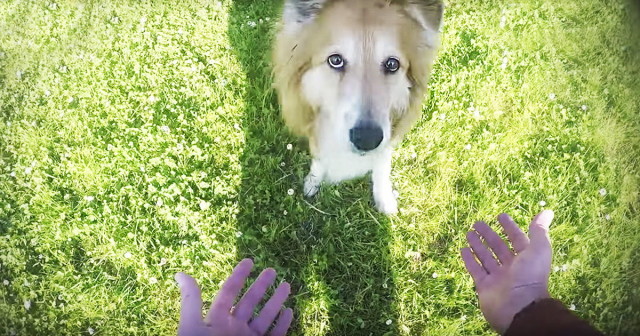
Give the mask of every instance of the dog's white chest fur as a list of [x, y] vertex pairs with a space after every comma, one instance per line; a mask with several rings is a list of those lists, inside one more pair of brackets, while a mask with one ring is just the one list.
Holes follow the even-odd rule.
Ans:
[[328, 154], [325, 156], [318, 157], [318, 159], [326, 169], [325, 177], [324, 181], [331, 183], [337, 183], [342, 181], [360, 177], [372, 171], [376, 162], [380, 160], [379, 155], [371, 154], [363, 156], [350, 152], [336, 152], [338, 153]]
[[335, 183], [363, 176], [372, 171], [373, 191], [376, 205], [380, 211], [389, 214], [397, 213], [397, 202], [394, 195], [390, 179], [392, 148], [388, 142], [374, 151], [362, 155], [354, 151], [349, 140], [344, 138], [348, 132], [337, 122], [333, 128], [324, 128], [325, 132], [320, 133], [310, 171], [305, 179], [304, 188], [305, 195], [310, 196], [315, 195], [318, 191], [322, 182]]

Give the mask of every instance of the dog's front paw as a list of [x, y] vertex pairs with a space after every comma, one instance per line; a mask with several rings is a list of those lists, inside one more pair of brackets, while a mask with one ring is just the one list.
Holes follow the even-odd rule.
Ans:
[[303, 189], [305, 198], [306, 197], [311, 197], [315, 196], [318, 192], [320, 187], [321, 181], [316, 177], [311, 174], [310, 174], [305, 177], [304, 181], [304, 185]]
[[393, 191], [389, 190], [388, 192], [382, 192], [374, 193], [374, 198], [377, 209], [381, 212], [387, 215], [393, 215], [398, 213], [398, 203]]

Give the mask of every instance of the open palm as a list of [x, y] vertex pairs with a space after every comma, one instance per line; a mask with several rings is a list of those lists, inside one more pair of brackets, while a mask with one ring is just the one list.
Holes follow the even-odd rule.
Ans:
[[213, 302], [207, 315], [203, 321], [201, 291], [193, 278], [183, 273], [178, 273], [175, 278], [180, 287], [182, 298], [180, 320], [178, 331], [179, 336], [255, 336], [262, 335], [281, 336], [285, 335], [292, 321], [293, 314], [291, 309], [283, 309], [283, 305], [290, 292], [290, 285], [286, 282], [279, 285], [272, 297], [265, 303], [258, 315], [254, 317], [254, 310], [276, 278], [276, 272], [272, 269], [265, 269], [234, 307], [234, 304], [242, 289], [254, 265], [250, 259], [244, 259], [236, 267], [224, 284]]
[[512, 246], [513, 250], [485, 222], [478, 222], [474, 224], [474, 231], [467, 232], [467, 237], [470, 247], [463, 248], [461, 252], [466, 267], [472, 277], [475, 284], [479, 299], [480, 308], [490, 325], [497, 331], [501, 333], [507, 330], [514, 316], [529, 304], [537, 300], [549, 297], [548, 288], [548, 281], [551, 267], [552, 253], [548, 230], [550, 224], [553, 218], [553, 211], [545, 210], [536, 216], [530, 224], [528, 238], [508, 215], [501, 214], [498, 219]]

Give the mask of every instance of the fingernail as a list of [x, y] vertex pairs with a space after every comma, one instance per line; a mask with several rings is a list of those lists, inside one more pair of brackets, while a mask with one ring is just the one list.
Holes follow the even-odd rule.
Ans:
[[549, 220], [549, 221], [553, 220], [555, 214], [554, 214], [553, 210], [547, 209], [548, 210], [543, 210], [541, 213], [541, 217], [545, 217], [544, 218]]
[[182, 287], [183, 283], [182, 284], [183, 278], [183, 274], [180, 272], [179, 272], [174, 275], [174, 278], [177, 283], [179, 287]]

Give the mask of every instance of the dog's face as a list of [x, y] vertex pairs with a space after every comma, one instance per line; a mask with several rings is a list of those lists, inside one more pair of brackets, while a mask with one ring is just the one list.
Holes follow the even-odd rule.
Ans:
[[398, 25], [394, 17], [389, 17], [389, 9], [372, 7], [351, 9], [345, 2], [334, 5], [327, 9], [317, 21], [317, 30], [323, 32], [321, 44], [312, 58], [309, 68], [302, 74], [301, 83], [302, 94], [311, 107], [319, 113], [319, 117], [328, 120], [318, 124], [320, 134], [326, 134], [322, 127], [331, 127], [344, 133], [345, 140], [349, 141], [354, 151], [365, 152], [373, 150], [388, 142], [391, 137], [391, 119], [394, 111], [407, 111], [410, 99], [411, 82], [408, 77], [407, 68], [409, 64], [407, 54], [400, 43]]
[[[327, 134], [349, 144], [354, 152], [364, 153], [383, 147], [394, 137], [394, 127], [401, 119], [414, 111], [417, 95], [421, 97], [424, 93], [426, 78], [417, 80], [416, 76], [428, 77], [431, 55], [425, 51], [433, 50], [437, 41], [436, 30], [441, 15], [441, 7], [424, 7], [428, 0], [416, 5], [406, 1], [371, 0], [329, 1], [291, 0], [285, 4], [285, 25], [281, 33], [280, 40], [294, 39], [295, 43], [291, 48], [288, 60], [276, 59], [276, 86], [279, 91], [285, 117], [291, 127], [291, 122], [287, 118], [287, 87], [296, 91], [300, 110], [290, 112], [301, 113], [306, 109], [311, 117], [307, 136], [319, 138]], [[293, 66], [296, 71], [285, 75], [285, 88], [278, 84], [279, 69]], [[437, 12], [432, 15], [438, 22], [432, 23], [425, 13]], [[282, 57], [277, 44], [275, 57]]]

